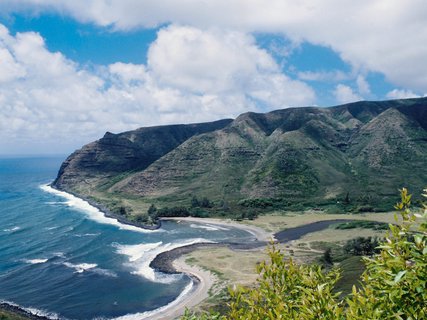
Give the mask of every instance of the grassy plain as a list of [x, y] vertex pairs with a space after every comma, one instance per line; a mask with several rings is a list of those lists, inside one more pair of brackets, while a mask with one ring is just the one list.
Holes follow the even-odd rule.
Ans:
[[[218, 280], [214, 285], [210, 292], [211, 297], [198, 307], [207, 309], [221, 302], [226, 288], [233, 285], [251, 286], [255, 285], [258, 274], [256, 270], [257, 264], [268, 259], [266, 247], [250, 250], [234, 250], [227, 247], [219, 247], [215, 248], [204, 248], [198, 249], [184, 256], [185, 262], [190, 265], [198, 266], [215, 274]], [[341, 248], [347, 240], [358, 237], [381, 237], [385, 236], [385, 231], [361, 228], [345, 229], [334, 229], [332, 226], [326, 229], [308, 234], [297, 240], [284, 244], [276, 245], [288, 255], [292, 255], [298, 263], [308, 263], [317, 262], [326, 248], [331, 247], [333, 255], [338, 254], [334, 258], [339, 261], [334, 264], [342, 269], [342, 278], [337, 285], [337, 291], [349, 293], [353, 284], [357, 284], [360, 275], [363, 271], [363, 264], [360, 257], [341, 257]], [[348, 215], [340, 214], [327, 214], [319, 212], [303, 212], [299, 213], [283, 212], [276, 212], [269, 215], [261, 216], [252, 221], [244, 221], [238, 223], [261, 228], [268, 232], [275, 232], [319, 221], [338, 219], [366, 220], [390, 223], [395, 223], [394, 213], [369, 213]]]

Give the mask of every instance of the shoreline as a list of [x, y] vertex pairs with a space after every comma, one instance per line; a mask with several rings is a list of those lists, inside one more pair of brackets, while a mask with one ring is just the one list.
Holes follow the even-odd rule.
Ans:
[[35, 314], [27, 310], [27, 309], [16, 304], [4, 301], [0, 301], [0, 311], [3, 310], [22, 317], [33, 320], [51, 320], [51, 318], [44, 316]]
[[259, 227], [254, 226], [236, 222], [230, 219], [209, 218], [187, 217], [165, 217], [160, 219], [164, 221], [169, 220], [180, 222], [180, 221], [191, 222], [202, 224], [213, 225], [224, 227], [234, 228], [242, 230], [247, 232], [251, 234], [255, 237], [255, 242], [266, 242], [268, 243], [272, 241], [276, 241], [275, 233], [267, 231]]
[[[192, 266], [186, 263], [182, 256], [200, 248], [226, 246], [233, 250], [249, 250], [267, 246], [270, 242], [277, 242], [284, 243], [294, 239], [284, 238], [282, 232], [300, 228], [292, 228], [288, 230], [283, 230], [279, 232], [269, 232], [259, 227], [241, 223], [228, 219], [188, 217], [168, 217], [160, 218], [157, 225], [148, 229], [146, 226], [130, 221], [111, 212], [106, 208], [92, 201], [49, 185], [53, 189], [73, 196], [88, 203], [91, 206], [97, 209], [104, 217], [114, 219], [120, 224], [128, 225], [145, 230], [156, 230], [160, 228], [163, 221], [170, 221], [191, 223], [191, 222], [203, 225], [207, 227], [216, 226], [226, 228], [236, 228], [250, 233], [254, 239], [245, 243], [234, 243], [230, 242], [216, 243], [207, 243], [205, 242], [186, 245], [160, 253], [151, 262], [149, 266], [157, 271], [172, 274], [185, 274], [192, 280], [192, 288], [187, 292], [183, 291], [176, 299], [169, 304], [153, 310], [146, 312], [150, 314], [150, 319], [164, 320], [173, 319], [183, 314], [186, 308], [193, 307], [197, 305], [209, 297], [209, 291], [217, 280], [214, 274], [197, 266]], [[348, 220], [331, 220], [327, 221], [327, 225]], [[45, 318], [34, 318], [37, 319], [47, 319]]]
[[112, 212], [106, 207], [98, 203], [93, 200], [83, 196], [75, 193], [71, 191], [65, 190], [56, 186], [52, 183], [48, 183], [50, 184], [46, 185], [57, 191], [66, 193], [71, 195], [86, 202], [91, 206], [97, 209], [107, 218], [114, 219], [118, 222], [125, 225], [137, 227], [146, 230], [156, 230], [161, 228], [161, 219], [156, 220], [157, 224], [152, 226], [139, 223], [135, 221], [132, 221], [118, 214]]
[[[181, 257], [185, 254], [204, 246], [229, 246], [235, 249], [245, 250], [257, 247], [266, 246], [274, 237], [275, 235], [257, 227], [241, 224], [234, 221], [209, 218], [183, 217], [175, 218], [168, 217], [159, 219], [156, 226], [146, 226], [136, 222], [130, 221], [113, 213], [103, 206], [89, 199], [58, 188], [51, 183], [46, 185], [56, 191], [65, 193], [86, 202], [92, 207], [96, 209], [107, 218], [114, 219], [120, 224], [131, 226], [145, 230], [158, 230], [161, 226], [163, 220], [168, 220], [183, 221], [240, 229], [246, 231], [254, 236], [254, 240], [249, 243], [232, 243], [228, 242], [220, 243], [201, 243], [188, 245], [184, 246], [160, 253], [150, 264], [155, 270], [166, 273], [182, 273], [187, 275], [192, 281], [192, 289], [184, 295], [180, 294], [173, 302], [160, 308], [149, 311], [150, 315], [150, 319], [156, 319], [161, 320], [174, 319], [183, 314], [186, 308], [195, 306], [204, 300], [209, 297], [209, 291], [214, 284], [217, 278], [210, 272], [197, 267], [188, 265]], [[28, 312], [22, 308], [15, 307], [19, 311]], [[47, 318], [41, 318], [34, 315], [37, 319], [49, 319]]]

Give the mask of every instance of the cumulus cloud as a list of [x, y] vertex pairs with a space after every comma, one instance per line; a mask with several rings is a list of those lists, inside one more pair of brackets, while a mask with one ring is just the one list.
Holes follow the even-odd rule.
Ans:
[[370, 85], [362, 75], [358, 75], [356, 82], [358, 88], [358, 92], [363, 96], [366, 96], [371, 94]]
[[[292, 80], [282, 73], [278, 65], [266, 51], [258, 47], [252, 37], [240, 32], [220, 32], [216, 30], [199, 30], [195, 28], [172, 25], [159, 31], [156, 41], [150, 46], [147, 65], [116, 63], [106, 66], [99, 66], [95, 71], [86, 69], [57, 52], [51, 52], [46, 48], [43, 38], [37, 33], [29, 32], [10, 35], [7, 29], [0, 25], [0, 127], [2, 152], [11, 152], [31, 148], [53, 152], [68, 151], [70, 147], [76, 147], [100, 137], [105, 131], [119, 132], [147, 125], [206, 121], [235, 116], [246, 110], [262, 111], [294, 105], [304, 105], [312, 103], [315, 99], [313, 90], [303, 82]], [[64, 147], [58, 149], [58, 143]]]
[[357, 101], [362, 100], [362, 97], [355, 93], [351, 87], [342, 84], [338, 84], [335, 88], [335, 89], [333, 93], [338, 103], [348, 103]]
[[34, 11], [47, 10], [60, 12], [69, 15], [82, 22], [90, 22], [102, 26], [107, 26], [115, 30], [126, 30], [143, 27], [150, 28], [172, 23], [192, 26], [203, 29], [214, 27], [222, 29], [232, 29], [248, 32], [260, 32], [281, 33], [296, 42], [306, 41], [330, 47], [356, 68], [383, 73], [389, 81], [400, 87], [408, 88], [416, 92], [424, 90], [427, 85], [427, 45], [427, 28], [425, 28], [425, 18], [427, 14], [427, 7], [424, 0], [403, 1], [399, 0], [358, 1], [346, 0], [272, 0], [267, 3], [262, 0], [210, 0], [206, 1], [192, 0], [181, 1], [173, 0], [158, 1], [154, 0], [139, 1], [135, 0], [80, 0], [68, 1], [46, 0], [3, 0], [0, 5], [1, 12], [12, 12], [18, 10]]
[[413, 92], [409, 90], [398, 89], [394, 89], [386, 94], [387, 98], [392, 99], [401, 99], [414, 98], [418, 98], [422, 96], [416, 94]]

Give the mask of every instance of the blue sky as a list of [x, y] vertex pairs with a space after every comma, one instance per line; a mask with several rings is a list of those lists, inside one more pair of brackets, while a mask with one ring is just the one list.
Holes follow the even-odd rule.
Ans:
[[267, 5], [262, 1], [226, 0], [189, 1], [106, 1], [3, 0], [0, 6], [0, 154], [68, 153], [84, 144], [99, 138], [106, 131], [118, 132], [150, 125], [207, 121], [236, 116], [246, 111], [267, 112], [275, 109], [310, 105], [327, 106], [362, 100], [378, 100], [424, 96], [427, 92], [426, 32], [423, 28], [427, 7], [423, 1], [360, 1], [356, 3], [348, 0], [308, 1], [273, 0]]

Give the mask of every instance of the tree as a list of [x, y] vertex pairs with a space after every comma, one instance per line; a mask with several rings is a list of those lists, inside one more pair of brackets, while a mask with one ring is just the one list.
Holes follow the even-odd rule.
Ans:
[[193, 208], [200, 207], [200, 203], [197, 197], [195, 196], [193, 196], [191, 200], [191, 207]]
[[[269, 250], [270, 263], [263, 262], [257, 268], [260, 275], [255, 288], [240, 288], [230, 290], [229, 311], [225, 314], [207, 314], [197, 315], [187, 312], [182, 319], [187, 320], [203, 319], [208, 320], [302, 319], [354, 320], [375, 319], [427, 319], [427, 207], [424, 206], [424, 214], [413, 214], [410, 210], [411, 197], [405, 189], [401, 189], [401, 202], [395, 205], [403, 220], [400, 224], [389, 226], [390, 230], [386, 240], [381, 244], [379, 253], [365, 259], [366, 269], [363, 275], [360, 290], [354, 286], [352, 294], [344, 300], [339, 299], [339, 293], [332, 293], [340, 274], [337, 269], [326, 271], [315, 265], [297, 265], [292, 259], [287, 257], [272, 245]], [[416, 231], [412, 231], [415, 225], [416, 219], [423, 218]], [[427, 197], [427, 188], [424, 195]]]
[[148, 210], [147, 211], [148, 216], [154, 220], [157, 218], [157, 209], [154, 204], [151, 204]]
[[380, 245], [381, 252], [372, 258], [365, 258], [366, 270], [362, 276], [362, 285], [359, 290], [353, 287], [353, 294], [348, 300], [348, 319], [427, 319], [427, 210], [426, 206], [424, 211], [423, 220], [415, 233], [411, 230], [417, 218], [421, 218], [421, 214], [413, 214], [410, 209], [411, 197], [405, 188], [401, 190], [401, 201], [395, 207], [401, 215], [403, 222], [397, 225], [391, 225], [386, 241]]
[[322, 262], [328, 265], [333, 265], [332, 251], [331, 248], [327, 248], [324, 252], [322, 258], [321, 257]]
[[212, 205], [208, 198], [204, 197], [203, 197], [200, 203], [200, 207], [205, 208], [211, 208], [212, 206]]

